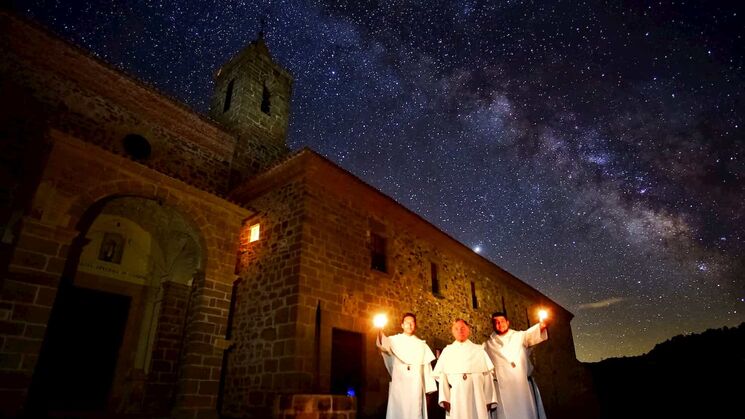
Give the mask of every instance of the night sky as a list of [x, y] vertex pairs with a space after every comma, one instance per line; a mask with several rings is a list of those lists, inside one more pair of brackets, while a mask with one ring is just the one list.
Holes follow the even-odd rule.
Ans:
[[547, 1], [182, 1], [17, 1], [16, 8], [64, 37], [202, 113], [207, 112], [214, 70], [258, 35], [261, 16], [266, 16], [266, 41], [274, 57], [295, 75], [289, 144], [294, 149], [310, 146], [575, 313], [572, 325], [579, 360], [593, 361], [609, 357], [641, 354], [674, 335], [739, 324], [745, 319], [745, 6], [712, 1], [689, 2]]

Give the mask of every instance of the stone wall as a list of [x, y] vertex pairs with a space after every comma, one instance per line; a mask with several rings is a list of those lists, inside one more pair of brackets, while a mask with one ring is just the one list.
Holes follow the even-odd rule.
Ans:
[[[582, 371], [575, 357], [570, 325], [571, 314], [537, 291], [441, 232], [425, 221], [331, 163], [309, 151], [304, 151], [267, 175], [259, 176], [242, 191], [243, 197], [261, 196], [247, 202], [272, 214], [271, 226], [291, 226], [294, 244], [298, 226], [297, 209], [283, 211], [292, 194], [265, 191], [302, 190], [301, 231], [301, 252], [298, 259], [265, 250], [279, 248], [280, 238], [269, 237], [244, 265], [262, 281], [238, 298], [245, 311], [253, 313], [252, 321], [244, 321], [245, 329], [255, 324], [274, 326], [247, 334], [236, 353], [235, 376], [245, 384], [238, 393], [248, 394], [250, 389], [263, 388], [265, 393], [308, 392], [301, 387], [327, 393], [331, 387], [332, 330], [339, 329], [364, 335], [365, 349], [360, 355], [364, 366], [363, 392], [359, 395], [359, 417], [376, 417], [384, 412], [389, 378], [374, 344], [375, 332], [370, 322], [375, 312], [387, 312], [391, 320], [385, 331], [389, 334], [399, 333], [399, 315], [410, 310], [418, 315], [418, 335], [426, 340], [433, 349], [441, 348], [452, 341], [450, 326], [454, 318], [461, 317], [472, 323], [472, 340], [480, 344], [491, 331], [490, 314], [505, 305], [516, 329], [523, 329], [537, 321], [537, 308], [550, 309], [554, 322], [550, 332], [550, 340], [535, 350], [536, 375], [549, 413], [560, 412], [581, 385]], [[387, 244], [387, 272], [371, 269], [371, 233], [385, 237]], [[284, 361], [269, 349], [278, 341], [277, 332], [285, 329], [291, 336], [293, 327], [296, 353], [288, 352]], [[283, 329], [271, 322], [280, 312], [284, 322], [285, 304], [273, 304], [287, 298], [291, 300], [289, 324]], [[432, 293], [431, 263], [437, 264], [440, 293]], [[294, 385], [284, 386], [276, 379], [300, 371]], [[478, 306], [473, 308], [470, 282], [474, 282]], [[294, 271], [299, 268], [296, 296]], [[284, 280], [293, 272], [289, 288]], [[241, 362], [248, 367], [237, 372]], [[267, 356], [269, 362], [259, 365]], [[245, 376], [253, 376], [251, 384]]]
[[232, 286], [219, 278], [199, 275], [195, 277], [188, 311], [178, 377], [175, 402], [172, 406], [172, 416], [178, 418], [218, 418], [217, 406], [222, 368], [222, 361]]
[[[151, 88], [29, 22], [0, 11], [0, 25], [5, 43], [0, 44], [2, 84], [2, 157], [13, 163], [0, 172], [0, 224], [3, 228], [2, 276], [0, 350], [2, 354], [0, 400], [3, 414], [14, 415], [23, 405], [63, 270], [75, 268], [76, 261], [67, 259], [70, 246], [79, 233], [79, 217], [104, 200], [121, 195], [139, 196], [173, 206], [188, 215], [202, 233], [206, 272], [195, 285], [185, 325], [180, 354], [168, 339], [158, 342], [171, 348], [156, 348], [155, 369], [149, 391], [175, 393], [174, 398], [153, 408], [176, 408], [175, 415], [214, 416], [221, 373], [223, 340], [225, 333], [240, 221], [251, 213], [213, 195], [226, 193], [230, 179], [232, 159], [236, 153], [236, 138], [213, 122]], [[257, 123], [257, 128], [284, 135], [289, 101], [289, 82], [284, 90], [277, 88], [275, 94], [288, 96], [275, 102], [275, 115], [284, 121], [280, 130]], [[150, 155], [135, 154], [124, 139], [134, 133], [150, 147]], [[272, 142], [265, 151], [258, 146], [240, 153], [265, 152], [273, 157], [263, 160], [263, 166], [286, 150]], [[257, 137], [251, 140], [257, 145], [266, 137]]]
[[19, 413], [25, 400], [44, 337], [56, 295], [59, 279], [74, 231], [44, 225], [33, 219], [27, 218], [22, 221], [22, 233], [12, 259], [16, 268], [11, 271], [2, 270], [0, 301], [0, 416], [13, 417]]
[[[366, 334], [367, 338], [365, 391], [360, 399], [359, 414], [374, 416], [380, 412], [387, 396], [388, 376], [374, 348], [374, 332], [369, 324], [375, 312], [386, 311], [391, 319], [386, 329], [387, 334], [400, 333], [400, 315], [408, 310], [418, 315], [418, 336], [425, 339], [433, 349], [440, 349], [453, 340], [450, 330], [451, 321], [460, 316], [472, 325], [471, 340], [482, 343], [492, 331], [490, 314], [505, 305], [515, 329], [524, 329], [537, 322], [537, 310], [544, 307], [551, 312], [553, 320], [549, 341], [536, 348], [534, 359], [536, 365], [535, 376], [545, 396], [546, 407], [551, 414], [576, 391], [580, 384], [572, 381], [581, 373], [581, 367], [575, 356], [570, 324], [571, 314], [539, 292], [441, 232], [420, 218], [323, 159], [308, 159], [309, 171], [315, 175], [307, 177], [306, 220], [303, 231], [303, 251], [300, 283], [303, 290], [299, 312], [310, 309], [320, 300], [326, 329], [335, 327]], [[374, 232], [387, 240], [387, 272], [371, 269], [371, 236]], [[321, 372], [325, 389], [330, 363], [330, 339], [322, 341]], [[431, 264], [437, 264], [440, 292], [432, 293]], [[311, 327], [307, 318], [298, 318], [298, 326]], [[475, 287], [477, 306], [473, 304], [471, 282]]]
[[186, 315], [191, 289], [183, 284], [167, 281], [162, 284], [162, 294], [155, 338], [152, 351], [149, 374], [146, 379], [143, 407], [144, 411], [159, 414], [168, 413], [172, 403], [177, 383], [179, 362], [181, 358], [181, 349]]
[[[0, 221], [7, 226], [3, 240], [0, 307], [0, 415], [16, 416], [25, 399], [60, 281], [75, 270], [84, 235], [85, 216], [106, 200], [119, 196], [138, 196], [171, 206], [188, 218], [200, 235], [204, 272], [196, 278], [187, 307], [182, 292], [167, 295], [148, 389], [159, 396], [144, 394], [146, 404], [159, 412], [171, 408], [173, 417], [215, 417], [221, 376], [225, 372], [224, 413], [236, 416], [269, 417], [276, 395], [329, 392], [333, 329], [356, 332], [364, 336], [364, 377], [359, 402], [361, 416], [379, 416], [385, 407], [388, 377], [373, 343], [376, 334], [369, 321], [374, 313], [385, 310], [393, 320], [385, 332], [397, 333], [398, 315], [413, 310], [419, 317], [419, 334], [435, 349], [450, 342], [450, 321], [461, 316], [473, 323], [473, 340], [479, 342], [490, 332], [489, 313], [505, 304], [517, 329], [534, 323], [537, 306], [551, 308], [554, 319], [550, 341], [536, 350], [536, 370], [549, 413], [566, 412], [584, 375], [576, 367], [568, 313], [534, 289], [484, 259], [348, 173], [308, 150], [248, 180], [284, 156], [292, 77], [272, 61], [262, 40], [249, 46], [219, 71], [212, 114], [228, 130], [42, 30], [2, 11], [0, 21], [5, 42], [0, 45], [2, 84], [2, 149], [12, 164], [0, 172], [0, 192], [6, 195]], [[241, 278], [236, 294], [232, 344], [226, 370], [222, 370], [231, 288], [236, 272]], [[371, 269], [372, 234], [386, 238], [386, 272]], [[142, 137], [150, 148], [150, 156], [137, 155], [123, 140], [132, 133]], [[261, 240], [250, 243], [245, 240], [246, 229], [255, 223], [261, 224]], [[233, 79], [235, 101], [227, 111], [222, 101]], [[441, 290], [432, 293], [431, 264], [436, 263]], [[216, 196], [234, 190], [233, 198], [253, 209], [242, 208]], [[174, 405], [153, 403], [171, 394]], [[235, 271], [239, 229], [243, 221], [242, 237]], [[267, 95], [271, 103], [268, 113], [260, 108]], [[475, 288], [478, 306], [472, 305], [471, 282]], [[175, 335], [181, 326], [184, 332], [178, 347]]]
[[138, 160], [147, 166], [205, 190], [224, 193], [227, 187], [236, 139], [212, 122], [142, 83], [125, 75], [87, 53], [18, 18], [3, 12], [0, 16], [0, 26], [7, 41], [0, 45], [3, 90], [13, 94], [2, 97], [3, 107], [21, 106], [33, 110], [39, 126], [51, 126], [117, 154], [130, 156], [124, 146], [123, 139], [130, 134], [140, 135], [149, 142], [152, 150], [150, 157]]
[[115, 196], [137, 196], [158, 201], [177, 210], [191, 222], [200, 235], [205, 273], [195, 287], [189, 310], [178, 369], [175, 404], [171, 406], [181, 416], [214, 416], [223, 355], [218, 345], [225, 335], [240, 223], [250, 212], [217, 197], [84, 142], [57, 131], [49, 131], [48, 138], [53, 146], [28, 212], [17, 227], [17, 240], [13, 243], [9, 264], [3, 267], [0, 312], [3, 321], [0, 333], [0, 358], [4, 359], [1, 367], [0, 412], [13, 418], [23, 406], [62, 274], [74, 275], [85, 232], [81, 230], [81, 218], [100, 202]]
[[[245, 222], [239, 254], [239, 275], [241, 280], [237, 288], [235, 310], [232, 322], [232, 341], [234, 346], [230, 351], [224, 396], [223, 413], [241, 418], [249, 412], [259, 417], [268, 417], [274, 395], [279, 392], [304, 392], [309, 390], [310, 375], [301, 373], [299, 355], [307, 349], [299, 344], [297, 337], [300, 331], [296, 329], [296, 323], [299, 288], [298, 281], [303, 196], [304, 192], [301, 182], [295, 181], [275, 188], [250, 202], [251, 207], [257, 210], [258, 214]], [[257, 223], [261, 226], [260, 240], [248, 243], [248, 228]]]
[[320, 394], [294, 394], [292, 395], [281, 395], [275, 399], [272, 417], [276, 419], [356, 419], [356, 399], [353, 397], [336, 395]]

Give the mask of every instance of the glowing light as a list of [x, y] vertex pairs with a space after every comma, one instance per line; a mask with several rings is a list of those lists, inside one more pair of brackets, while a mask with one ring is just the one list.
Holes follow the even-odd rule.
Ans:
[[474, 252], [476, 253], [480, 253], [482, 251], [482, 247], [480, 246], [475, 246], [473, 249]]
[[260, 239], [260, 224], [256, 224], [249, 227], [250, 233], [249, 242], [254, 242]]
[[388, 320], [386, 315], [382, 313], [381, 313], [374, 316], [373, 321], [374, 326], [382, 329], [386, 324]]
[[539, 310], [538, 315], [540, 321], [543, 322], [547, 317], [548, 319], [548, 312], [545, 310]]

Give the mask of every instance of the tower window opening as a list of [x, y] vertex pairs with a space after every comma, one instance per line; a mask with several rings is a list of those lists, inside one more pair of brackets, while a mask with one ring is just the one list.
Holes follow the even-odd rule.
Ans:
[[433, 295], [437, 296], [441, 294], [440, 289], [440, 285], [438, 277], [438, 267], [436, 263], [431, 263], [431, 290]]
[[125, 152], [132, 158], [139, 161], [148, 159], [152, 152], [152, 148], [148, 140], [142, 136], [137, 134], [129, 134], [121, 141]]
[[270, 100], [270, 92], [266, 85], [265, 86], [264, 84], [262, 93], [261, 110], [264, 114], [270, 115], [270, 109], [271, 105]]
[[236, 80], [231, 80], [228, 85], [226, 90], [226, 94], [224, 104], [223, 112], [225, 112], [229, 110], [231, 105], [232, 97], [234, 86], [234, 81]]
[[382, 236], [373, 232], [371, 235], [371, 269], [373, 269], [382, 272], [387, 272], [386, 259], [386, 239]]
[[478, 301], [476, 291], [476, 286], [474, 281], [470, 282], [471, 293], [472, 307], [474, 309], [478, 309]]

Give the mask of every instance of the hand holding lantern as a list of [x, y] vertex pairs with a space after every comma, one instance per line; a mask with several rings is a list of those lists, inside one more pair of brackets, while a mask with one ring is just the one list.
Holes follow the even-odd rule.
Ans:
[[542, 309], [538, 311], [538, 315], [541, 329], [542, 330], [546, 329], [547, 325], [546, 320], [548, 319], [549, 315], [547, 310], [543, 309]]
[[380, 330], [378, 330], [378, 339], [380, 343], [382, 340], [382, 328], [386, 325], [388, 320], [386, 315], [383, 313], [379, 313], [374, 316], [373, 321], [373, 325]]

